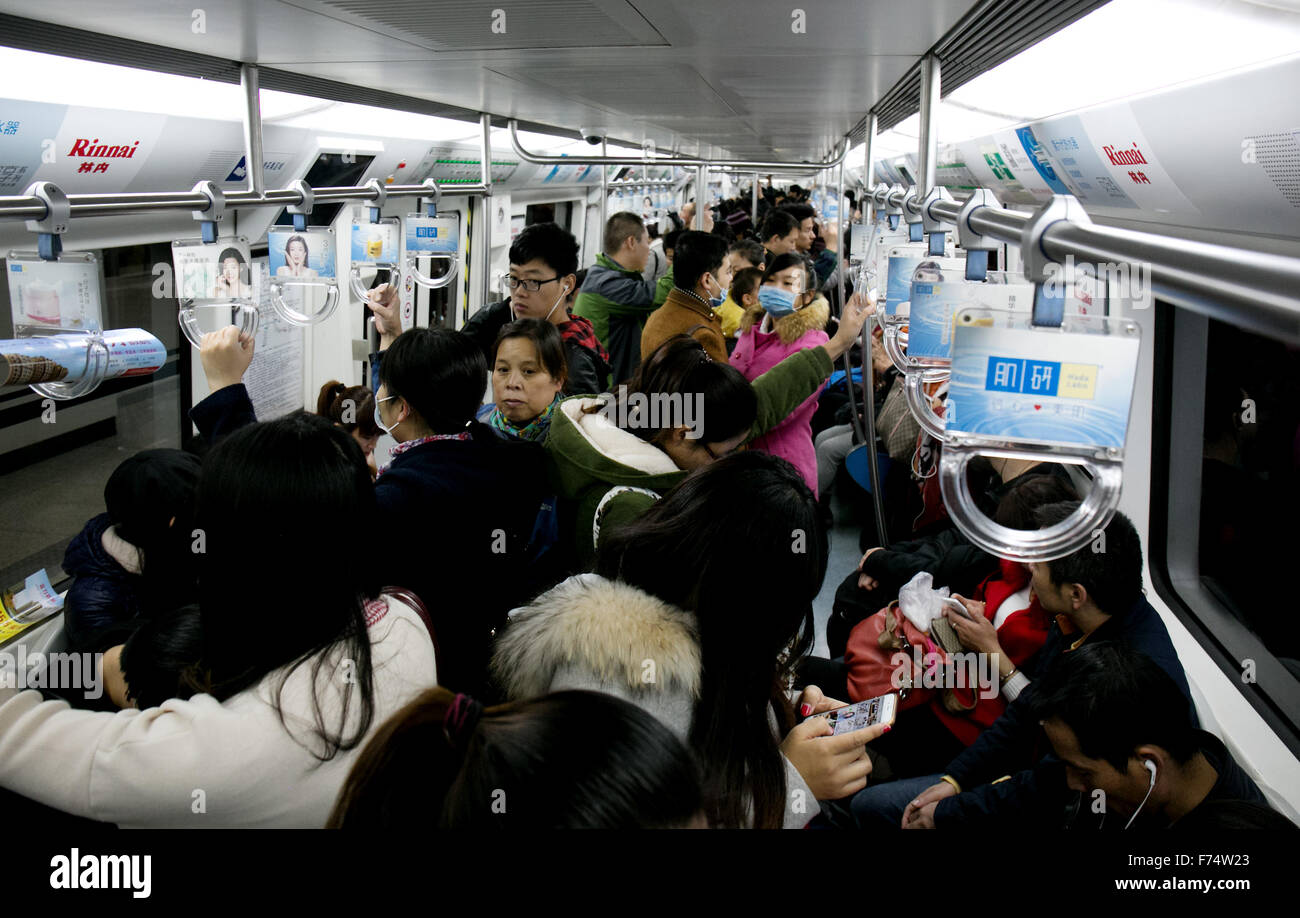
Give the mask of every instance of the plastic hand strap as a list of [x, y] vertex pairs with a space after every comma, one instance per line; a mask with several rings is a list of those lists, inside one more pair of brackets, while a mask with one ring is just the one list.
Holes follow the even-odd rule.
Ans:
[[988, 251], [982, 250], [967, 250], [966, 255], [966, 262], [964, 276], [966, 280], [975, 281], [983, 281], [987, 278], [988, 266]]
[[[407, 257], [407, 269], [414, 281], [424, 287], [431, 289], [439, 289], [450, 285], [457, 276], [460, 266], [460, 259], [458, 255], [435, 253], [409, 253]], [[450, 266], [446, 273], [437, 277], [428, 277], [417, 270], [416, 254], [438, 260], [450, 261]]]
[[200, 348], [203, 332], [198, 321], [197, 310], [228, 307], [232, 310], [231, 324], [236, 325], [240, 330], [241, 337], [254, 337], [258, 328], [259, 316], [257, 308], [250, 303], [237, 300], [227, 303], [204, 304], [200, 306], [190, 305], [182, 307], [178, 315], [179, 324], [185, 336], [196, 349]]
[[[356, 297], [364, 302], [368, 299], [369, 290], [362, 282], [360, 276], [360, 270], [363, 265], [354, 264], [351, 269], [350, 276], [350, 289]], [[390, 274], [389, 283], [395, 286], [400, 286], [400, 271], [396, 265], [368, 263], [362, 263], [378, 268], [387, 270]]]
[[919, 242], [923, 241], [923, 224], [919, 222], [915, 223], [908, 224], [909, 242]]
[[908, 408], [922, 430], [941, 442], [946, 442], [946, 420], [933, 411], [933, 399], [924, 390], [925, 385], [949, 380], [949, 371], [942, 369], [923, 369], [909, 368], [904, 377], [904, 394]]
[[[1109, 522], [1118, 507], [1122, 482], [1122, 462], [1094, 462], [1084, 457], [1027, 452], [1022, 450], [985, 447], [975, 448], [955, 448], [951, 442], [943, 448], [939, 468], [940, 489], [945, 507], [958, 529], [977, 546], [998, 557], [1020, 562], [1052, 560], [1072, 553], [1088, 545]], [[967, 477], [967, 465], [977, 455], [1015, 459], [1034, 459], [1081, 465], [1093, 475], [1092, 488], [1075, 512], [1062, 522], [1043, 529], [1029, 531], [1012, 529], [996, 523], [981, 511], [971, 494]]]
[[[273, 278], [270, 283], [271, 302], [277, 314], [291, 324], [299, 326], [309, 326], [323, 322], [333, 314], [337, 307], [340, 298], [337, 283], [286, 283]], [[325, 303], [313, 313], [305, 313], [295, 309], [284, 301], [283, 294], [285, 286], [292, 286], [302, 289], [305, 299], [307, 290], [324, 288], [326, 292]]]
[[904, 349], [907, 343], [906, 317], [887, 316], [882, 319], [882, 347], [898, 372], [906, 372], [907, 368], [906, 355]]
[[109, 353], [107, 345], [99, 333], [86, 334], [86, 364], [81, 378], [73, 382], [57, 382], [32, 384], [28, 387], [39, 395], [57, 400], [69, 400], [86, 395], [94, 391], [106, 378], [109, 361]]

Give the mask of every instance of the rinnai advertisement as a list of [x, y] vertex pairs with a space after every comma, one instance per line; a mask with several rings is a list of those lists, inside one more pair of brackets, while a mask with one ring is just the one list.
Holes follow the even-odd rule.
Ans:
[[[1053, 194], [1072, 194], [1091, 212], [1111, 210], [1114, 217], [1185, 226], [1296, 238], [1300, 235], [1300, 194], [1295, 191], [1300, 150], [1300, 123], [1296, 119], [1293, 87], [1300, 84], [1300, 56], [1108, 105], [1052, 117], [938, 147], [937, 180], [957, 194], [966, 194], [972, 185], [990, 188], [1003, 204], [1040, 205]], [[898, 156], [874, 164], [878, 181], [907, 183], [908, 157]]]

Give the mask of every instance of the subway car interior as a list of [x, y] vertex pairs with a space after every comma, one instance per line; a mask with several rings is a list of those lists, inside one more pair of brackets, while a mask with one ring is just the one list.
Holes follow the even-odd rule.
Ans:
[[0, 354], [0, 808], [69, 827], [809, 827], [849, 829], [1292, 828], [1300, 821], [1300, 647], [1287, 572], [1300, 547], [1300, 1], [1287, 0], [726, 0], [115, 2], [0, 0]]

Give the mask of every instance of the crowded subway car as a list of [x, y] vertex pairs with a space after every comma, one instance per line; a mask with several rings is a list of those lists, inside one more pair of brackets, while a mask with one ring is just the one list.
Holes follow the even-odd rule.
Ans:
[[1300, 6], [1292, 0], [812, 0], [799, 6], [767, 2], [234, 2], [122, 4], [0, 2], [0, 355], [0, 804], [6, 817], [80, 833], [107, 828], [810, 828], [848, 831], [1292, 831], [1300, 817], [1300, 651], [1290, 599], [1300, 484]]

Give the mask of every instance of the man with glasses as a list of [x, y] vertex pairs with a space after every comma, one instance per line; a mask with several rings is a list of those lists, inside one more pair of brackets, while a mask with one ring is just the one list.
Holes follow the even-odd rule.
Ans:
[[535, 317], [555, 325], [563, 338], [568, 371], [565, 387], [566, 394], [597, 394], [609, 387], [609, 358], [597, 337], [592, 322], [585, 318], [570, 315], [569, 307], [580, 284], [577, 268], [578, 246], [572, 235], [554, 223], [540, 223], [527, 226], [513, 242], [509, 251], [510, 270], [505, 282], [510, 294], [506, 300], [486, 306], [471, 317], [464, 330], [475, 340], [489, 357], [498, 332], [509, 320]]

